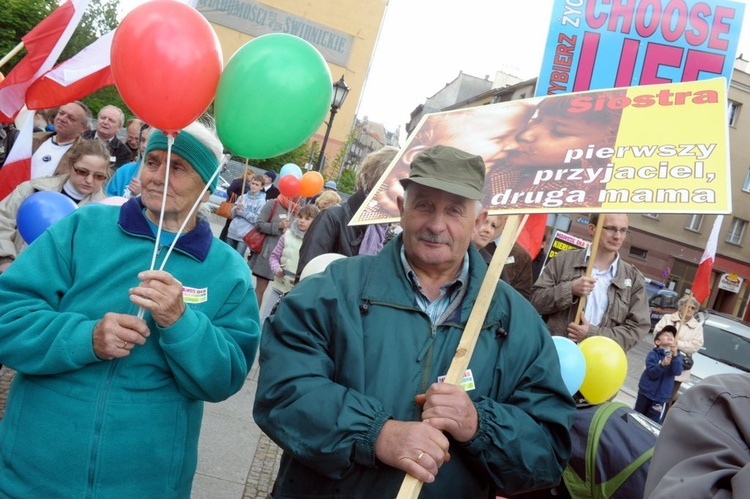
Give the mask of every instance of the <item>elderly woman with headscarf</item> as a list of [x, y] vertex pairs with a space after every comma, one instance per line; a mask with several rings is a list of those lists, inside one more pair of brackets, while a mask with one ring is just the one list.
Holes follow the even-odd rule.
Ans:
[[[678, 310], [672, 314], [664, 315], [654, 327], [654, 336], [667, 325], [672, 325], [677, 329], [676, 344], [679, 351], [682, 355], [691, 355], [695, 353], [703, 346], [704, 340], [704, 336], [702, 323], [697, 320], [695, 316], [699, 309], [700, 304], [696, 299], [691, 296], [684, 296], [678, 300]], [[675, 381], [670, 403], [673, 403], [678, 390], [682, 382], [690, 380], [690, 369], [685, 368], [681, 375], [675, 377]], [[683, 357], [683, 366], [685, 362]]]
[[[197, 217], [195, 206], [212, 191], [223, 147], [211, 130], [196, 122], [176, 135], [168, 166], [166, 135], [154, 130], [145, 153], [141, 195], [120, 206], [91, 205], [59, 221], [39, 237], [0, 278], [0, 361], [17, 370], [0, 430], [0, 497], [189, 497], [195, 468], [204, 401], [218, 402], [241, 389], [256, 352], [259, 337], [258, 310], [246, 265], [233, 249], [214, 238], [208, 222]], [[158, 234], [157, 267], [167, 258], [167, 245], [175, 243], [163, 270], [147, 270]]]

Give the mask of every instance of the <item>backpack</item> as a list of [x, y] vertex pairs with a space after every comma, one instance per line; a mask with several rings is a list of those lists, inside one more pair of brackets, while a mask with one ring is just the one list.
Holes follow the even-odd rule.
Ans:
[[594, 499], [612, 498], [617, 499], [629, 499], [643, 496], [650, 461], [661, 426], [620, 402], [607, 402], [602, 404], [578, 409], [571, 432], [573, 447], [571, 457], [563, 474], [565, 485], [571, 496], [577, 499], [589, 498]]

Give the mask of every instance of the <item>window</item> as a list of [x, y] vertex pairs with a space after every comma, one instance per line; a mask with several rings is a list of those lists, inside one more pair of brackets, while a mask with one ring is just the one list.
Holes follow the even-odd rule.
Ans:
[[730, 100], [728, 102], [728, 122], [729, 126], [736, 127], [738, 122], [739, 115], [741, 104]]
[[647, 218], [649, 218], [655, 220], [659, 220], [660, 218], [660, 214], [656, 213], [647, 213], [642, 215]]
[[631, 246], [629, 251], [629, 255], [632, 257], [644, 260], [646, 260], [648, 256], [648, 251], [644, 249]]
[[687, 225], [685, 227], [686, 230], [694, 232], [699, 232], [702, 223], [703, 215], [695, 214], [697, 215], [690, 215], [688, 219]]
[[742, 189], [745, 192], [750, 192], [750, 168], [747, 173], [743, 184]]
[[740, 219], [736, 217], [733, 217], [729, 232], [727, 235], [725, 242], [736, 245], [740, 245], [742, 240], [747, 223], [747, 221]]

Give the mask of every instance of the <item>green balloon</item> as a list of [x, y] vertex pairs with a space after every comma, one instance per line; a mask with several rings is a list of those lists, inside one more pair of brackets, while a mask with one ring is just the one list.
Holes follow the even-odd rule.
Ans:
[[330, 72], [323, 57], [311, 44], [295, 36], [284, 34], [268, 34], [249, 41], [234, 54], [223, 71], [218, 85], [215, 102], [215, 115], [217, 132], [224, 145], [235, 154], [252, 159], [264, 159], [274, 157], [298, 147], [311, 137], [323, 122], [331, 105], [332, 97], [332, 82]]

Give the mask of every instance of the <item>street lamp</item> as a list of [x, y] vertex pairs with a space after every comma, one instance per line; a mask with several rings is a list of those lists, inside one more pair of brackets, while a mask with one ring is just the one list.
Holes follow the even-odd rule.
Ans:
[[338, 81], [333, 84], [333, 96], [331, 106], [329, 119], [327, 123], [326, 132], [321, 147], [315, 170], [321, 172], [324, 160], [324, 153], [327, 143], [334, 118], [336, 113], [343, 103], [347, 96], [350, 89], [344, 80], [344, 75]]

